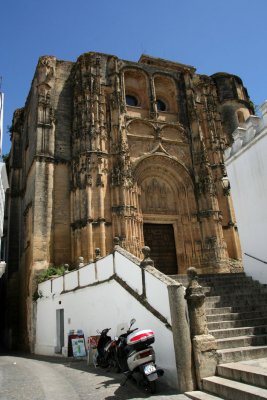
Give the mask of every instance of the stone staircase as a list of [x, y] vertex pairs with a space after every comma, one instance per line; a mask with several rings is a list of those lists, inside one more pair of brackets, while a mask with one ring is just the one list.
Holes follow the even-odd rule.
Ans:
[[[217, 352], [220, 360], [217, 369], [216, 375], [203, 379], [203, 391], [197, 391], [186, 393], [190, 399], [204, 399], [208, 400], [223, 399], [236, 400], [267, 399], [267, 285], [263, 285], [242, 273], [234, 274], [200, 275], [199, 282], [204, 289], [206, 296], [206, 312], [209, 332], [215, 337], [218, 348]], [[172, 277], [187, 286], [187, 277], [183, 275], [177, 275]]]

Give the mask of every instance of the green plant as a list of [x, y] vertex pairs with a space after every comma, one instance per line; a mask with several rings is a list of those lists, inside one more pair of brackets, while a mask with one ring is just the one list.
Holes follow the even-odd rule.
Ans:
[[40, 296], [39, 297], [38, 290], [37, 290], [33, 293], [32, 298], [32, 299], [34, 302], [37, 301]]
[[9, 156], [9, 153], [5, 153], [7, 154], [3, 154], [2, 157], [3, 162], [6, 162]]
[[65, 270], [64, 265], [59, 265], [61, 266], [50, 266], [45, 270], [41, 272], [37, 279], [37, 282], [40, 283], [45, 281], [49, 279], [53, 276], [58, 275], [56, 276], [61, 276], [64, 274]]

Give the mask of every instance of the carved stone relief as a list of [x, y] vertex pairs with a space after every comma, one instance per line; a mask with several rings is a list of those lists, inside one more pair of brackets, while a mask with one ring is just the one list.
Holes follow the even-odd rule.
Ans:
[[150, 140], [151, 139], [144, 140], [140, 140], [129, 138], [129, 148], [130, 156], [135, 159], [136, 158], [143, 156], [145, 153], [149, 153], [153, 150], [155, 146], [155, 142]]
[[55, 66], [56, 58], [52, 56], [44, 56], [39, 59], [38, 68], [38, 84], [45, 83], [49, 85], [55, 74]]
[[190, 164], [190, 157], [189, 153], [188, 148], [184, 147], [179, 146], [181, 145], [173, 144], [168, 144], [164, 143], [163, 146], [167, 153], [175, 157], [180, 161], [183, 163], [188, 164]]
[[159, 178], [151, 178], [146, 180], [141, 184], [142, 189], [141, 204], [143, 213], [154, 213], [171, 214], [175, 212], [175, 205], [174, 196], [172, 191], [168, 184]]
[[149, 136], [154, 137], [155, 135], [155, 130], [153, 125], [149, 123], [145, 123], [142, 121], [131, 120], [127, 125], [127, 130], [129, 134], [133, 134], [137, 136], [141, 136], [145, 137]]
[[161, 132], [161, 137], [164, 139], [185, 143], [187, 143], [186, 137], [181, 129], [180, 130], [172, 127], [167, 127], [162, 129]]

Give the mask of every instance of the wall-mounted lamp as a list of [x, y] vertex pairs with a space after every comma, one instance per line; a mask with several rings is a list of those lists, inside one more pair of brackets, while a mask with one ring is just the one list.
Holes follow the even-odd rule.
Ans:
[[230, 191], [231, 185], [230, 187], [230, 182], [227, 176], [225, 176], [227, 175], [223, 176], [221, 181], [223, 189], [224, 196], [225, 195], [230, 195]]

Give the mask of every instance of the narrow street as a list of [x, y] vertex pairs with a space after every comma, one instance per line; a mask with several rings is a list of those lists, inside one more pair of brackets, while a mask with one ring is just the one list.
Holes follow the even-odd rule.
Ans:
[[183, 395], [178, 395], [161, 384], [158, 384], [158, 393], [152, 396], [145, 393], [132, 382], [128, 381], [125, 386], [120, 386], [124, 379], [123, 375], [112, 372], [108, 372], [100, 368], [88, 367], [85, 360], [80, 360], [19, 354], [13, 355], [2, 354], [0, 357], [0, 400], [100, 400], [131, 399], [135, 400], [142, 399], [165, 399], [189, 400]]

